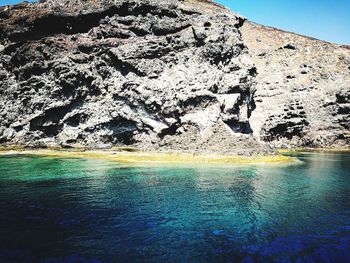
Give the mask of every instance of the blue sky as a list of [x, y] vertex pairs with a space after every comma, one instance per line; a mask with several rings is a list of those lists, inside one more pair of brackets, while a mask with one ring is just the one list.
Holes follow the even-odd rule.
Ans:
[[[215, 0], [218, 2], [243, 15], [251, 20], [259, 23], [310, 36], [320, 39], [343, 44], [350, 44], [350, 0]], [[17, 0], [0, 0], [0, 5], [14, 4], [22, 1]]]
[[[9, 5], [16, 4], [24, 1], [20, 0], [0, 0], [0, 6], [3, 5]], [[26, 0], [29, 2], [35, 2], [35, 0]]]
[[218, 0], [216, 1], [247, 17], [248, 19], [259, 23], [310, 36], [320, 39], [343, 44], [350, 44], [350, 0]]

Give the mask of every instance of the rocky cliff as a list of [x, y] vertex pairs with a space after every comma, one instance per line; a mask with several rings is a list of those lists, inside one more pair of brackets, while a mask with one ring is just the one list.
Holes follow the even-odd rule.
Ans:
[[253, 57], [258, 73], [256, 90], [254, 97], [256, 107], [250, 120], [254, 134], [262, 140], [279, 147], [337, 147], [350, 146], [350, 47], [329, 43], [268, 27], [246, 22], [241, 29], [244, 41]]
[[271, 152], [263, 140], [275, 145], [320, 146], [349, 145], [349, 92], [350, 62], [349, 49], [248, 23], [240, 16], [210, 1], [202, 0], [71, 0], [62, 1], [47, 0], [39, 3], [2, 7], [0, 13], [0, 143], [4, 145], [15, 144], [40, 147], [53, 146], [87, 146], [96, 148], [129, 145], [148, 150], [169, 150], [219, 152], [250, 154]]

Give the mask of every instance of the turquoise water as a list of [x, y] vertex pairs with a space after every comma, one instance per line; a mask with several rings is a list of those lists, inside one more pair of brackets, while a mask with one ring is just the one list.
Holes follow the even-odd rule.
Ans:
[[82, 159], [62, 159], [22, 156], [0, 156], [0, 262], [350, 262], [350, 154], [319, 154], [311, 153], [297, 155], [303, 162], [297, 165], [281, 166], [191, 167], [130, 167], [102, 160]]

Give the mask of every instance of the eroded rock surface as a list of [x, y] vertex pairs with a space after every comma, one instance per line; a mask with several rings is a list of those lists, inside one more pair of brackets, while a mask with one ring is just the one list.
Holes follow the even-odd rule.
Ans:
[[350, 47], [337, 45], [263, 26], [248, 22], [241, 28], [245, 44], [247, 45], [254, 59], [258, 71], [256, 91], [254, 96], [256, 107], [250, 120], [251, 126], [256, 136], [276, 146], [307, 147], [334, 147], [350, 145]]
[[333, 147], [350, 145], [350, 48], [320, 41], [245, 21], [242, 17], [208, 0], [48, 0], [33, 4], [23, 4], [0, 8], [0, 145], [49, 146], [87, 146], [95, 148], [130, 145], [147, 150], [173, 150], [195, 152], [214, 152], [242, 154], [271, 153], [270, 146], [287, 147]]
[[76, 146], [107, 147], [119, 145], [132, 145], [147, 149], [175, 149], [189, 151], [209, 151], [247, 154], [269, 152], [268, 148], [252, 138], [249, 120], [254, 104], [252, 98], [256, 68], [240, 34], [243, 18], [209, 1], [143, 0], [98, 1], [94, 0], [75, 0], [60, 1], [49, 0], [34, 4], [23, 4], [0, 9], [0, 113], [0, 143], [36, 146]]

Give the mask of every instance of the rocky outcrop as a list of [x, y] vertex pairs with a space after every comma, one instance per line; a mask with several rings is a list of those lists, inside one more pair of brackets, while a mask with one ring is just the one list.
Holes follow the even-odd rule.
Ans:
[[247, 45], [254, 59], [258, 71], [256, 91], [254, 97], [256, 107], [249, 122], [256, 136], [278, 147], [333, 147], [350, 145], [350, 47], [329, 43], [287, 32], [247, 22], [241, 29], [245, 44]]
[[266, 147], [252, 138], [249, 120], [253, 107], [252, 93], [256, 74], [254, 63], [241, 37], [240, 29], [244, 22], [243, 18], [209, 1], [145, 0], [122, 0], [118, 1], [74, 0], [60, 1], [49, 0], [34, 4], [24, 4], [1, 8], [0, 17], [1, 52], [0, 57], [0, 113], [0, 143], [34, 146], [74, 146], [107, 147], [119, 145], [131, 145], [146, 149], [174, 149], [190, 151], [213, 151], [247, 154], [270, 151]]
[[349, 145], [350, 49], [247, 22], [240, 16], [208, 0], [48, 0], [33, 4], [22, 4], [0, 8], [0, 144], [7, 145], [16, 144], [33, 147], [60, 146], [64, 147], [83, 146], [98, 148], [129, 145], [148, 150], [173, 150], [195, 152], [220, 152], [242, 154], [271, 153], [270, 147], [265, 142], [274, 146], [302, 146], [321, 147]]

